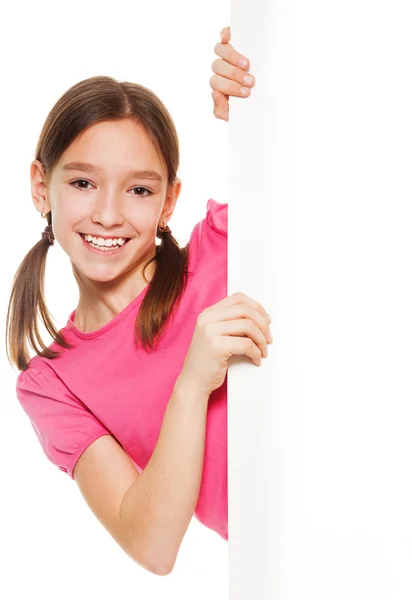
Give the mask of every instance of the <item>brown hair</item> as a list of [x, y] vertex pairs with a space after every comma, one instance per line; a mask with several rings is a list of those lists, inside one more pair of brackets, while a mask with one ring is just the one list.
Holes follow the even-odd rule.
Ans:
[[[160, 99], [146, 87], [135, 83], [119, 82], [109, 76], [95, 76], [77, 83], [61, 96], [46, 118], [35, 151], [36, 159], [43, 165], [47, 178], [62, 154], [81, 132], [92, 125], [101, 121], [135, 118], [142, 125], [165, 162], [168, 175], [167, 188], [175, 183], [179, 162], [179, 146], [177, 134], [172, 118]], [[61, 353], [46, 347], [40, 336], [37, 319], [39, 314], [47, 330], [58, 345], [66, 349], [74, 348], [54, 326], [44, 299], [44, 277], [49, 241], [44, 237], [33, 246], [23, 259], [13, 279], [6, 324], [6, 344], [8, 360], [20, 370], [26, 369], [30, 359], [27, 345], [28, 341], [37, 354], [52, 359], [58, 357]], [[156, 269], [141, 306], [135, 323], [135, 340], [137, 345], [140, 338], [145, 349], [153, 350], [154, 337], [159, 338], [172, 311], [180, 299], [187, 284], [188, 244], [182, 249], [171, 233], [165, 233], [156, 249], [156, 254], [144, 267], [143, 274], [152, 261], [156, 260]], [[52, 216], [50, 211], [47, 215], [48, 225], [52, 225]]]

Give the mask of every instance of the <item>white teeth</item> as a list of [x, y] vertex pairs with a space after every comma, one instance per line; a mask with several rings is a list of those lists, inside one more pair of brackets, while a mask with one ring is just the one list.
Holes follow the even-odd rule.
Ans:
[[96, 245], [109, 247], [113, 245], [117, 245], [122, 246], [127, 241], [124, 239], [119, 237], [119, 238], [108, 239], [98, 238], [94, 237], [89, 234], [85, 234], [84, 239], [89, 242], [93, 242]]

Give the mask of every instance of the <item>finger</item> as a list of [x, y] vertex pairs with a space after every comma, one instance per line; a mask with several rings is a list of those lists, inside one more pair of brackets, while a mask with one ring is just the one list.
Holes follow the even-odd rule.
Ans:
[[231, 356], [246, 356], [250, 358], [255, 365], [260, 366], [262, 363], [262, 352], [250, 338], [244, 337], [227, 336], [225, 339], [225, 342], [228, 347], [228, 351], [230, 352]]
[[230, 26], [223, 28], [220, 34], [221, 39], [222, 43], [226, 43], [230, 41], [231, 34], [230, 30]]
[[233, 65], [241, 68], [247, 71], [249, 70], [249, 60], [241, 54], [235, 50], [231, 44], [227, 43], [217, 43], [214, 48], [214, 51], [217, 55]]
[[211, 68], [213, 72], [226, 78], [233, 81], [238, 82], [241, 86], [245, 86], [252, 87], [255, 85], [255, 80], [254, 76], [237, 67], [232, 65], [226, 61], [221, 59], [216, 59], [212, 64]]
[[228, 97], [218, 91], [214, 90], [212, 93], [214, 104], [214, 116], [225, 121], [229, 121], [229, 106]]
[[245, 303], [250, 306], [259, 313], [263, 316], [271, 323], [271, 318], [265, 310], [261, 303], [258, 302], [249, 296], [241, 292], [237, 292], [227, 297], [230, 301], [230, 305], [234, 304]]
[[[260, 314], [266, 318], [269, 317], [264, 308], [261, 304], [249, 296], [248, 296], [242, 292], [237, 292], [229, 296], [225, 297], [221, 300], [207, 309], [206, 310], [218, 308], [224, 308], [228, 306], [232, 306], [238, 304], [246, 303], [250, 305], [253, 309], [257, 310]], [[268, 320], [271, 322], [271, 319]]]
[[213, 329], [219, 335], [227, 335], [235, 337], [248, 337], [256, 346], [260, 350], [259, 354], [266, 358], [268, 355], [268, 344], [265, 335], [255, 323], [251, 319], [243, 318], [236, 320], [228, 318], [229, 320], [220, 321], [214, 324]]
[[[269, 324], [272, 320], [260, 303], [241, 292], [237, 292], [221, 300], [207, 309], [205, 310], [214, 312], [218, 311], [219, 320], [224, 320], [231, 318], [247, 317], [253, 319], [267, 336], [269, 342], [270, 332]], [[217, 319], [214, 315], [213, 319]]]
[[242, 86], [236, 82], [228, 79], [219, 75], [215, 74], [210, 78], [209, 83], [212, 89], [220, 92], [229, 96], [246, 97], [250, 95], [250, 88], [248, 87]]
[[261, 333], [265, 338], [265, 342], [272, 343], [270, 327], [269, 322], [263, 307], [258, 309], [245, 302], [237, 304], [221, 308], [215, 314], [214, 319], [221, 320], [240, 319], [242, 318], [252, 320], [259, 329]]

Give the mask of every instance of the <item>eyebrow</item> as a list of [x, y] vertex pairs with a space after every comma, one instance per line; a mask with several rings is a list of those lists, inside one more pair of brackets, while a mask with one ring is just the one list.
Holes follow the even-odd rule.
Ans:
[[[70, 171], [96, 172], [101, 172], [104, 170], [100, 167], [97, 167], [89, 163], [81, 162], [71, 162], [66, 164], [62, 166], [63, 171]], [[128, 173], [132, 177], [146, 179], [151, 179], [159, 181], [162, 181], [162, 178], [160, 174], [153, 170], [133, 170]]]

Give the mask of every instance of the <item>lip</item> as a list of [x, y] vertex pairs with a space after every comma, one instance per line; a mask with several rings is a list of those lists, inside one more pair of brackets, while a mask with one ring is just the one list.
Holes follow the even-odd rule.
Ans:
[[111, 236], [99, 234], [91, 234], [87, 232], [86, 233], [82, 232], [77, 232], [81, 235], [91, 235], [92, 237], [105, 239], [116, 239], [120, 237], [120, 238], [128, 240], [131, 239], [125, 236], [118, 235], [118, 236], [111, 235]]
[[83, 243], [87, 248], [88, 250], [101, 256], [111, 256], [120, 253], [128, 243], [129, 242], [127, 242], [120, 247], [118, 247], [112, 250], [99, 250], [93, 247], [84, 239], [80, 233], [79, 234], [79, 235]]

